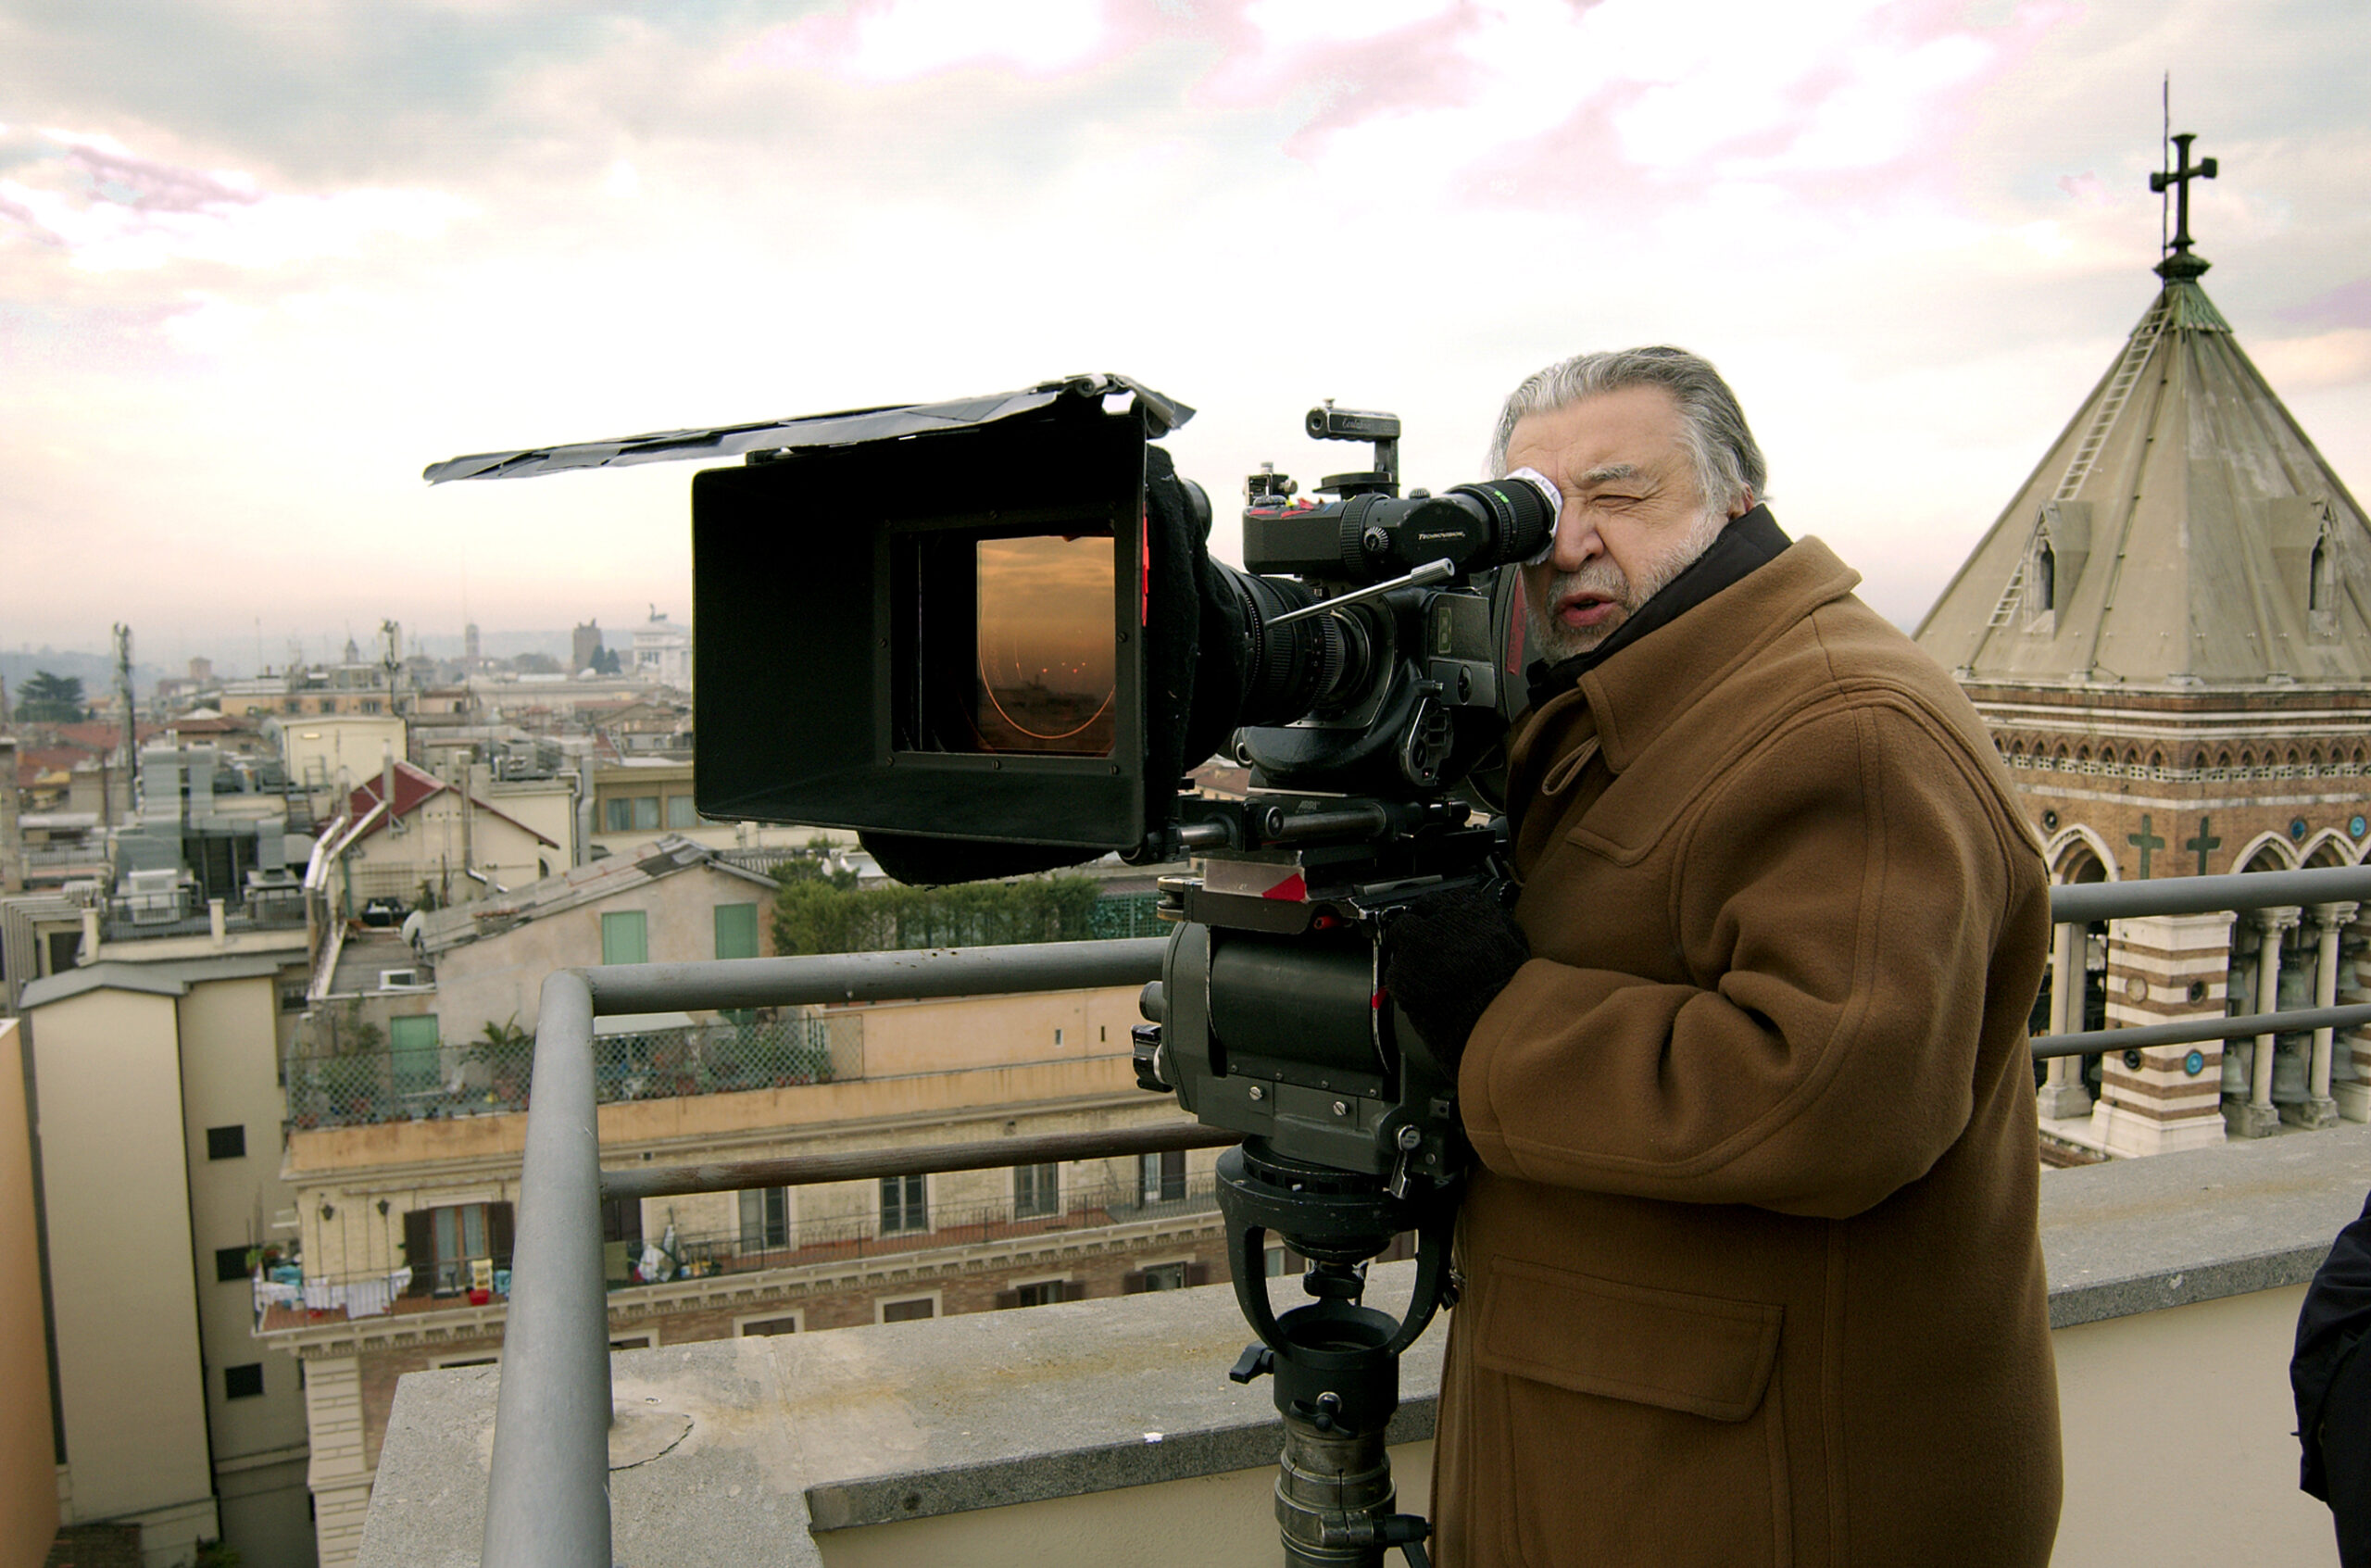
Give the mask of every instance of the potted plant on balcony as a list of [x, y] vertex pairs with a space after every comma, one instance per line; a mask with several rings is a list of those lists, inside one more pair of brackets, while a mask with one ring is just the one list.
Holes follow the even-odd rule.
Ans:
[[525, 1103], [531, 1080], [534, 1040], [533, 1033], [519, 1023], [515, 1011], [508, 1021], [499, 1023], [489, 1021], [470, 1048], [475, 1060], [486, 1065], [492, 1083], [492, 1095], [496, 1105], [518, 1108]]

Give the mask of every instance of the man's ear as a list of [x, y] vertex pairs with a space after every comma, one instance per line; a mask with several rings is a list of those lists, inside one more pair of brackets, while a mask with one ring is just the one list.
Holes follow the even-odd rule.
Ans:
[[1752, 509], [1758, 502], [1750, 489], [1743, 492], [1739, 498], [1733, 501], [1727, 514], [1728, 521], [1733, 521]]

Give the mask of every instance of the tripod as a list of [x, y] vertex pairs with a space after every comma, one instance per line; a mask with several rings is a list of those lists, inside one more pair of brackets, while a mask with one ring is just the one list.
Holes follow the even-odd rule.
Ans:
[[[1411, 1568], [1429, 1568], [1424, 1519], [1397, 1512], [1385, 1431], [1399, 1403], [1399, 1357], [1454, 1294], [1448, 1263], [1458, 1196], [1452, 1186], [1425, 1184], [1419, 1197], [1394, 1193], [1384, 1180], [1289, 1159], [1255, 1136], [1219, 1158], [1218, 1196], [1238, 1303], [1258, 1336], [1228, 1374], [1239, 1384], [1271, 1374], [1286, 1434], [1275, 1496], [1286, 1568], [1380, 1568], [1387, 1548], [1399, 1546]], [[1416, 1287], [1404, 1321], [1361, 1304], [1365, 1264], [1409, 1229], [1419, 1235]], [[1311, 1261], [1303, 1286], [1313, 1299], [1277, 1317], [1266, 1295], [1263, 1241], [1272, 1232]]]

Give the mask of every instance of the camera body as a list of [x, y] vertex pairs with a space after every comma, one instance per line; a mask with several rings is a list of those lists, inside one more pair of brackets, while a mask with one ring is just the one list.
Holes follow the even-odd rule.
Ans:
[[[742, 456], [742, 464], [702, 469], [692, 482], [697, 808], [703, 817], [853, 828], [900, 881], [947, 882], [1049, 869], [1114, 852], [1140, 864], [1195, 857], [1193, 872], [1162, 883], [1163, 914], [1178, 923], [1157, 998], [1162, 1027], [1138, 1048], [1139, 1075], [1206, 1122], [1266, 1140], [1278, 1157], [1393, 1184], [1444, 1177], [1457, 1164], [1453, 1085], [1385, 996], [1376, 971], [1377, 935], [1396, 909], [1424, 892], [1492, 880], [1497, 840], [1457, 788], [1488, 804], [1494, 753], [1519, 697], [1526, 641], [1515, 564], [1540, 555], [1553, 533], [1557, 497], [1525, 478], [1400, 494], [1396, 416], [1323, 406], [1306, 415], [1311, 438], [1372, 445], [1367, 468], [1326, 476], [1311, 500], [1272, 469], [1247, 482], [1243, 571], [1209, 558], [1210, 503], [1157, 443], [1194, 411], [1126, 378], [1097, 374], [984, 397], [454, 459], [428, 470], [431, 480], [520, 475], [641, 461]], [[1186, 770], [1217, 752], [1250, 770], [1247, 799], [1213, 799], [1186, 787]]]

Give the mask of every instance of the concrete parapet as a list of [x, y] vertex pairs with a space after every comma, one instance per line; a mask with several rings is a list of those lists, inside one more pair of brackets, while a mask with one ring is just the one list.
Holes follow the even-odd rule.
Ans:
[[[661, 1347], [615, 1356], [611, 1486], [619, 1562], [721, 1568], [955, 1562], [1047, 1568], [1124, 1561], [1158, 1568], [1277, 1558], [1270, 1490], [1279, 1435], [1268, 1387], [1231, 1386], [1223, 1373], [1248, 1336], [1228, 1289], [1204, 1288], [848, 1330]], [[2060, 1562], [2326, 1561], [2327, 1513], [2298, 1491], [2284, 1369], [2299, 1297], [2336, 1231], [2360, 1210], [2371, 1126], [2051, 1172], [2041, 1182], [2042, 1226], [2067, 1445]], [[497, 1371], [473, 1368], [407, 1376], [396, 1398], [358, 1561], [367, 1568], [476, 1560]], [[1404, 1507], [1421, 1512], [1444, 1333], [1436, 1325], [1407, 1358], [1391, 1456]], [[2154, 1444], [2217, 1454], [2215, 1485], [2172, 1489], [2132, 1484], [2136, 1431]], [[1406, 1297], [1412, 1264], [1379, 1265], [1373, 1294], [1386, 1307]]]

